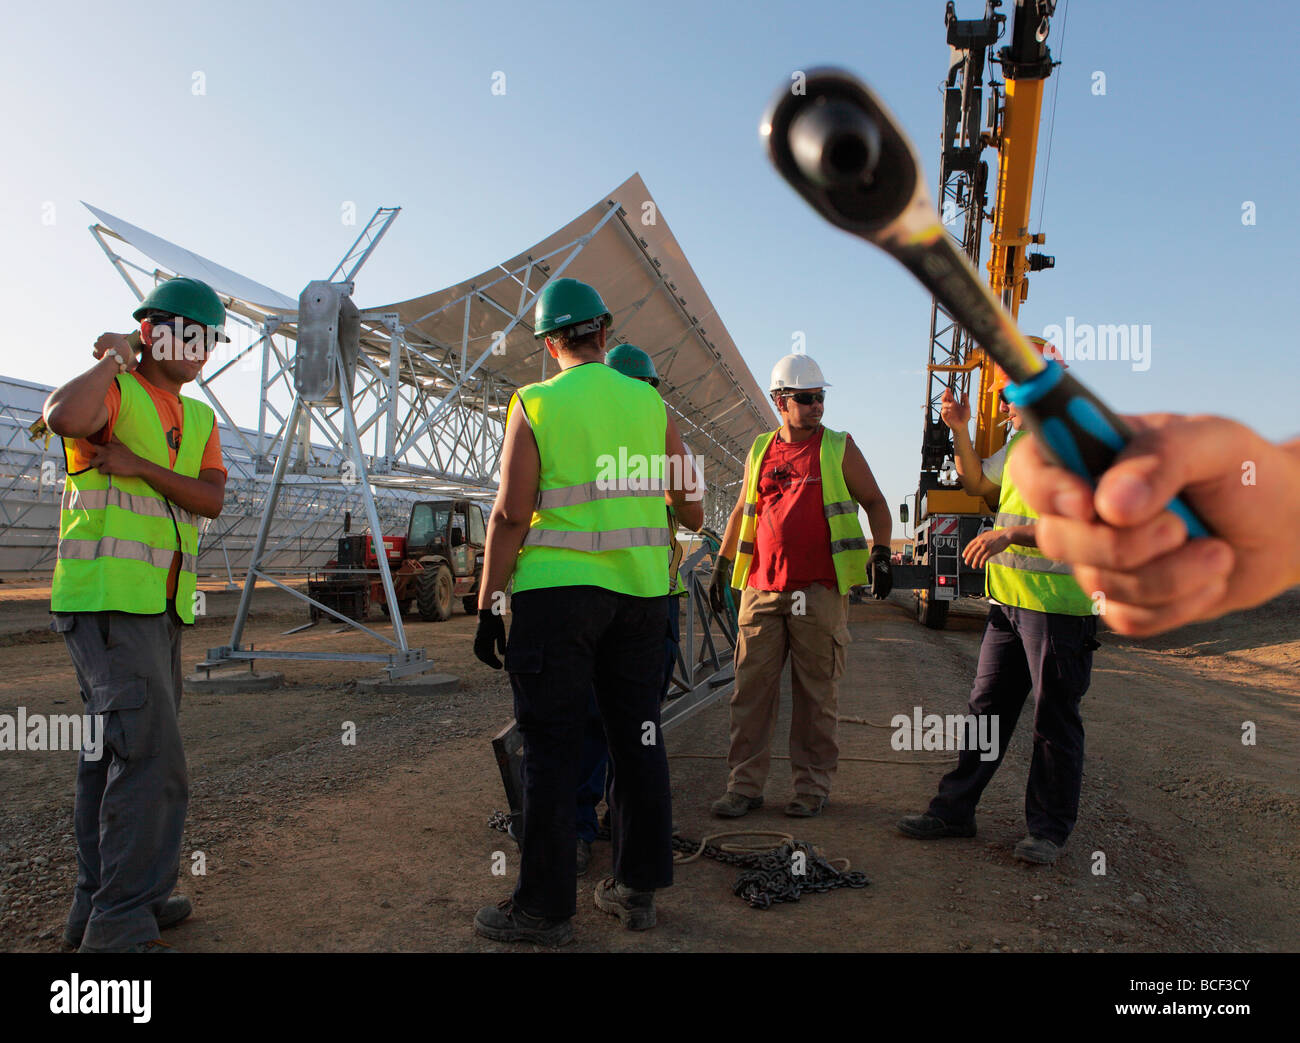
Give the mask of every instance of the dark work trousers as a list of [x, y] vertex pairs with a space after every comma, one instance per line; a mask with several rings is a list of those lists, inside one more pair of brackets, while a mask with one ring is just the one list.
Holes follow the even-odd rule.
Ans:
[[102, 715], [104, 744], [99, 760], [78, 759], [74, 813], [78, 877], [67, 928], [74, 935], [84, 930], [83, 944], [95, 948], [119, 948], [158, 938], [157, 916], [176, 885], [183, 830], [188, 803], [188, 777], [178, 720], [182, 688], [181, 635], [183, 625], [171, 605], [164, 614], [147, 615], [113, 612], [56, 614], [50, 628], [64, 635], [87, 715]]
[[606, 794], [609, 759], [607, 743], [594, 689], [590, 695], [579, 765], [579, 779], [575, 820], [576, 836], [590, 843], [595, 840], [598, 829], [597, 804]]
[[999, 749], [995, 760], [983, 760], [978, 749], [961, 750], [957, 766], [943, 778], [928, 813], [953, 824], [972, 822], [980, 796], [1002, 761], [1027, 696], [1034, 696], [1033, 750], [1025, 799], [1026, 823], [1030, 834], [1063, 846], [1077, 820], [1084, 756], [1084, 732], [1079, 704], [1089, 685], [1097, 624], [1096, 617], [1052, 614], [997, 604], [990, 608], [967, 712], [979, 716], [997, 716]]
[[[599, 823], [595, 808], [603, 796], [608, 802], [607, 772], [609, 764], [608, 749], [594, 691], [588, 709], [588, 724], [584, 739], [580, 764], [576, 814], [576, 836], [590, 843], [595, 840], [599, 827]], [[671, 597], [668, 602], [668, 623], [665, 653], [665, 671], [660, 700], [661, 705], [666, 700], [676, 663], [680, 632], [680, 597]]]
[[576, 860], [575, 795], [590, 699], [594, 688], [614, 774], [610, 795], [614, 878], [638, 891], [662, 888], [672, 883], [671, 810], [667, 760], [659, 732], [659, 695], [662, 683], [667, 597], [639, 598], [589, 586], [539, 588], [514, 594], [505, 665], [511, 676], [517, 725], [523, 741], [524, 827], [520, 870], [513, 901], [526, 913], [553, 919], [569, 918], [576, 913]]
[[678, 649], [680, 642], [680, 616], [682, 603], [689, 605], [689, 601], [685, 595], [670, 596], [668, 603], [668, 632], [665, 653], [665, 672], [660, 699], [661, 703], [665, 701], [672, 683], [672, 676], [676, 666]]

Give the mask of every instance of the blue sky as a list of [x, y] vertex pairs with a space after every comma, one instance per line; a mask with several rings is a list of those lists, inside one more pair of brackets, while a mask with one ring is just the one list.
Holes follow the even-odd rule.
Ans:
[[[811, 4], [385, 4], [132, 4], [129, 11], [96, 4], [42, 3], [13, 10], [0, 48], [1, 132], [8, 147], [0, 203], [5, 243], [0, 301], [10, 321], [0, 340], [0, 374], [56, 385], [82, 371], [98, 332], [129, 327], [130, 295], [91, 237], [81, 198], [291, 295], [329, 271], [357, 233], [339, 220], [342, 203], [354, 200], [362, 222], [377, 205], [401, 205], [404, 211], [361, 276], [356, 297], [364, 307], [454, 284], [544, 237], [639, 170], [760, 384], [799, 329], [833, 385], [826, 422], [854, 433], [893, 506], [916, 487], [929, 313], [928, 296], [885, 256], [823, 223], [776, 175], [761, 154], [756, 128], [767, 100], [795, 69], [840, 63], [870, 80], [914, 137], [932, 187], [938, 170], [939, 86], [947, 63], [942, 0]], [[1049, 82], [1039, 168], [1055, 93], [1055, 118], [1043, 229], [1057, 269], [1034, 276], [1020, 319], [1030, 333], [1063, 322], [1150, 325], [1151, 367], [1080, 361], [1073, 371], [1122, 411], [1213, 412], [1244, 420], [1277, 439], [1300, 431], [1290, 370], [1300, 214], [1293, 186], [1299, 125], [1293, 50], [1300, 18], [1290, 4], [1133, 3], [1069, 0], [1059, 6], [1049, 42], [1061, 65]], [[958, 0], [959, 17], [979, 17], [983, 0]], [[254, 402], [228, 404], [240, 421], [252, 421]], [[491, 93], [493, 73], [506, 73], [505, 96]], [[1093, 94], [1094, 73], [1105, 73], [1106, 94]], [[193, 94], [194, 73], [203, 73], [206, 94]], [[1248, 200], [1257, 223], [1242, 224]]]

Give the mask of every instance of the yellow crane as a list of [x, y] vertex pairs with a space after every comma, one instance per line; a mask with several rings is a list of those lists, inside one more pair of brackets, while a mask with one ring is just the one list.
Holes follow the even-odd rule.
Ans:
[[[973, 262], [979, 262], [985, 219], [991, 222], [989, 266], [990, 287], [1014, 316], [1028, 294], [1027, 274], [1054, 266], [1054, 258], [1029, 250], [1046, 238], [1028, 231], [1044, 88], [1054, 64], [1046, 42], [1057, 0], [1016, 0], [1007, 43], [999, 48], [1009, 17], [999, 11], [1004, 0], [987, 0], [982, 19], [958, 20], [952, 1], [944, 14], [951, 60], [944, 90], [944, 130], [938, 202], [943, 220]], [[915, 589], [917, 618], [930, 628], [943, 628], [952, 599], [983, 593], [983, 571], [970, 569], [961, 559], [962, 547], [990, 523], [992, 512], [984, 501], [957, 488], [951, 434], [938, 415], [944, 391], [969, 395], [976, 424], [974, 446], [982, 458], [993, 454], [1005, 441], [992, 362], [937, 300], [932, 311], [921, 469], [915, 501], [914, 566], [897, 570], [894, 586]], [[981, 156], [986, 148], [995, 148], [999, 159], [990, 210], [987, 163]], [[986, 67], [1001, 69], [1002, 81], [990, 78], [986, 120], [983, 76]], [[909, 521], [906, 503], [900, 512], [903, 522]]]

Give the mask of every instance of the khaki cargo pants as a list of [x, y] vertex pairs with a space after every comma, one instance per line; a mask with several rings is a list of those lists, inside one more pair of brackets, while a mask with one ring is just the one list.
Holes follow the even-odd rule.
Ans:
[[781, 678], [787, 656], [791, 656], [793, 701], [789, 746], [794, 789], [799, 794], [829, 795], [838, 760], [837, 727], [838, 683], [845, 669], [846, 647], [850, 640], [846, 622], [846, 598], [819, 583], [800, 591], [770, 592], [747, 587], [742, 594], [738, 614], [739, 633], [735, 657], [736, 681], [730, 704], [729, 790], [751, 797], [762, 794], [770, 764], [770, 748], [778, 716]]

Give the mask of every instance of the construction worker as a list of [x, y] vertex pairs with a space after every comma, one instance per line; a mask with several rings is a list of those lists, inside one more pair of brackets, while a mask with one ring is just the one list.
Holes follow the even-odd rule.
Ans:
[[[577, 842], [576, 860], [578, 876], [583, 876], [588, 868], [592, 846], [600, 827], [595, 807], [607, 792], [608, 749], [594, 695], [589, 708], [587, 733], [584, 739], [579, 775], [576, 814]], [[667, 695], [677, 655], [680, 631], [680, 598], [688, 592], [679, 575], [683, 551], [677, 537], [678, 521], [670, 505], [667, 510], [671, 554], [668, 579], [669, 601], [663, 685], [660, 696], [661, 705]], [[650, 356], [638, 347], [626, 343], [615, 346], [606, 355], [605, 364], [624, 375], [659, 388], [659, 378]], [[702, 500], [703, 488], [693, 488], [689, 491], [694, 498]]]
[[[674, 600], [669, 603], [669, 624], [665, 650], [665, 673], [660, 703], [666, 699], [671, 683], [680, 641], [680, 601], [688, 592], [680, 576], [680, 566], [685, 553], [677, 537], [680, 521], [670, 505], [667, 510], [670, 536], [669, 593]], [[624, 375], [643, 381], [657, 389], [661, 381], [649, 355], [640, 348], [630, 344], [621, 344], [611, 349], [606, 357], [606, 364]], [[688, 488], [691, 498], [702, 504], [704, 492], [702, 483], [695, 482]], [[685, 455], [689, 461], [694, 459], [688, 447]], [[688, 473], [685, 478], [691, 479], [692, 475]]]
[[[849, 435], [822, 427], [826, 382], [815, 360], [804, 354], [782, 357], [771, 374], [770, 393], [783, 422], [780, 429], [757, 437], [747, 458], [741, 492], [727, 526], [710, 585], [710, 599], [716, 612], [725, 613], [727, 584], [742, 592], [737, 616], [739, 635], [735, 655], [735, 686], [730, 705], [729, 777], [726, 794], [712, 805], [714, 815], [736, 818], [762, 805], [784, 663], [791, 654], [793, 702], [789, 747], [795, 794], [785, 814], [808, 818], [822, 812], [837, 768], [838, 681], [843, 674], [847, 644], [846, 597], [850, 587], [865, 582], [870, 568], [875, 596], [884, 598], [890, 589], [891, 514], [866, 461]], [[874, 542], [870, 554], [857, 515], [859, 506], [867, 512]]]
[[[1016, 432], [1002, 449], [981, 463], [968, 435], [969, 404], [946, 391], [941, 401], [941, 419], [953, 432], [957, 472], [967, 493], [998, 501], [996, 525], [969, 542], [962, 553], [969, 566], [985, 568], [986, 592], [991, 602], [967, 712], [978, 722], [973, 734], [997, 736], [996, 757], [970, 743], [960, 750], [957, 766], [944, 777], [927, 813], [903, 817], [897, 826], [905, 835], [920, 839], [975, 836], [975, 807], [1005, 754], [1027, 695], [1034, 699], [1034, 742], [1025, 803], [1028, 834], [1013, 848], [1016, 859], [1037, 865], [1056, 861], [1077, 820], [1084, 756], [1084, 731], [1079, 706], [1089, 684], [1097, 624], [1092, 599], [1069, 574], [1064, 563], [1047, 557], [1036, 545], [1037, 518], [1005, 472], [1006, 462], [1017, 452], [1023, 436], [1018, 408], [999, 397]], [[1006, 374], [997, 370], [999, 393], [1007, 384]], [[985, 717], [996, 719], [997, 729], [986, 728]], [[1044, 340], [1034, 339], [1040, 353], [1049, 347]]]
[[217, 518], [223, 505], [226, 474], [212, 408], [179, 392], [199, 375], [215, 340], [224, 339], [225, 308], [215, 291], [199, 280], [176, 278], [156, 285], [132, 314], [140, 322], [139, 335], [104, 334], [94, 345], [95, 366], [50, 394], [43, 411], [47, 428], [63, 437], [67, 467], [51, 601], [52, 629], [64, 635], [88, 715], [102, 715], [107, 755], [92, 761], [79, 756], [74, 817], [79, 877], [63, 940], [83, 952], [155, 951], [160, 930], [189, 916], [191, 901], [174, 894], [188, 797], [188, 777], [177, 717], [182, 689], [181, 626], [194, 623], [199, 517]]
[[[595, 903], [633, 930], [655, 924], [654, 891], [672, 884], [671, 811], [667, 761], [658, 734], [667, 605], [668, 531], [664, 504], [669, 502], [687, 525], [702, 524], [702, 506], [687, 499], [680, 469], [662, 481], [665, 460], [685, 457], [679, 433], [654, 390], [603, 365], [610, 314], [595, 288], [570, 278], [551, 281], [537, 297], [534, 331], [561, 367], [558, 376], [520, 389], [511, 401], [504, 439], [499, 490], [488, 531], [475, 654], [494, 669], [503, 650], [514, 693], [516, 721], [523, 741], [524, 821], [519, 877], [512, 897], [475, 915], [475, 931], [494, 940], [560, 945], [571, 938], [576, 888], [574, 797], [589, 699], [594, 688], [614, 773], [611, 814], [614, 875], [595, 888]], [[508, 644], [501, 610], [505, 588], [513, 577], [512, 622]]]
[[[1156, 414], [1128, 418], [1137, 435], [1093, 489], [1083, 480], [1045, 460], [1032, 435], [1025, 438], [1008, 470], [1028, 505], [1039, 513], [1038, 542], [1043, 552], [1070, 563], [1082, 588], [1105, 595], [1099, 606], [1105, 625], [1124, 635], [1146, 636], [1264, 603], [1300, 580], [1300, 438], [1275, 445], [1240, 423], [1220, 417]], [[1187, 541], [1186, 526], [1164, 507], [1178, 494], [1204, 519], [1216, 538]]]

